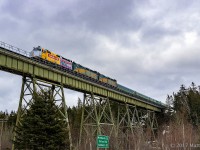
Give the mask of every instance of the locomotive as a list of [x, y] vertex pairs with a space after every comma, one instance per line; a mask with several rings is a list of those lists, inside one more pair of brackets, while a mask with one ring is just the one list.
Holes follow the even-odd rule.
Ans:
[[42, 59], [58, 65], [62, 66], [62, 67], [73, 71], [84, 75], [93, 79], [98, 80], [101, 82], [105, 83], [114, 87], [117, 87], [117, 81], [114, 79], [108, 77], [104, 75], [99, 73], [99, 72], [92, 70], [77, 63], [71, 60], [65, 58], [55, 53], [43, 48], [40, 46], [36, 47], [34, 47], [30, 54], [32, 58]]

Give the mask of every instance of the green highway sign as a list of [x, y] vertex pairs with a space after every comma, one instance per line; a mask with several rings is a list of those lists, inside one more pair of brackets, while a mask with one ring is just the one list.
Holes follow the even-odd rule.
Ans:
[[97, 138], [97, 148], [109, 148], [109, 137], [107, 136], [102, 135], [98, 135]]

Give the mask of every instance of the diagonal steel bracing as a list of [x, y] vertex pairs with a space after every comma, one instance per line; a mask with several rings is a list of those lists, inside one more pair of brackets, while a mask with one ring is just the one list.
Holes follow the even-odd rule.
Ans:
[[[18, 134], [16, 134], [18, 126], [20, 125], [24, 115], [26, 114], [26, 112], [30, 107], [33, 102], [33, 93], [37, 92], [46, 91], [50, 91], [52, 100], [56, 102], [55, 103], [58, 107], [57, 113], [61, 115], [66, 124], [66, 128], [68, 129], [68, 136], [70, 144], [70, 149], [72, 149], [72, 145], [71, 134], [68, 118], [67, 110], [67, 106], [65, 100], [63, 86], [50, 83], [33, 78], [23, 77], [21, 91], [20, 99], [18, 109], [17, 115], [16, 126], [14, 131], [14, 135], [13, 139], [14, 141], [17, 135]], [[12, 149], [14, 150], [15, 147], [13, 143]]]
[[82, 145], [86, 146], [83, 148], [86, 150], [91, 149], [95, 149], [96, 147], [96, 139], [97, 135], [106, 135], [110, 137], [110, 140], [113, 140], [115, 135], [114, 133], [115, 129], [114, 121], [112, 111], [111, 112], [110, 100], [107, 98], [102, 97], [94, 95], [95, 94], [84, 94], [83, 106], [82, 111], [82, 116], [80, 133], [79, 144], [79, 149], [81, 145]]
[[79, 148], [86, 150], [89, 149], [96, 149], [95, 144], [96, 146], [96, 136], [100, 134], [109, 136], [111, 141], [110, 142], [110, 149], [120, 150], [123, 149], [138, 149], [141, 145], [143, 141], [151, 141], [155, 140], [155, 134], [158, 126], [155, 114], [155, 112], [137, 107], [137, 106], [125, 103], [119, 103], [115, 101], [110, 101], [109, 99], [93, 95], [94, 94], [84, 94], [82, 113], [81, 128], [80, 133], [79, 144]]
[[118, 141], [118, 145], [119, 149], [136, 149], [140, 147], [141, 141], [154, 141], [156, 136], [155, 136], [158, 126], [155, 114], [155, 112], [153, 111], [148, 110], [139, 108], [133, 105], [132, 105], [125, 103], [118, 103], [117, 106], [118, 106], [118, 110], [116, 126]]
[[147, 121], [147, 126], [150, 130], [150, 136], [149, 140], [152, 141], [154, 141], [156, 139], [156, 135], [158, 127], [158, 125], [155, 112], [153, 111], [147, 110], [147, 116], [148, 114]]
[[135, 144], [132, 142], [137, 140], [133, 139], [138, 135], [138, 132], [140, 132], [139, 134], [142, 138], [142, 129], [141, 124], [139, 118], [138, 112], [138, 108], [136, 106], [125, 103], [118, 103], [117, 123], [116, 121], [117, 130], [118, 144], [119, 149], [131, 149], [132, 146], [132, 149]]

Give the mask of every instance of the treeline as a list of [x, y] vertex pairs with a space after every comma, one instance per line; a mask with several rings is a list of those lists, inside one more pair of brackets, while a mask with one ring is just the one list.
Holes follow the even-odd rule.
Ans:
[[10, 127], [15, 125], [17, 114], [15, 111], [11, 111], [9, 114], [7, 110], [5, 112], [1, 111], [0, 112], [0, 116], [1, 122], [6, 122], [6, 126]]
[[[188, 87], [181, 85], [179, 90], [171, 95], [167, 95], [166, 102], [167, 107], [163, 114], [158, 119], [159, 124], [159, 128], [157, 132], [157, 139], [153, 142], [156, 142], [156, 146], [162, 149], [185, 149], [200, 148], [198, 144], [200, 141], [200, 86], [196, 86], [194, 82]], [[37, 113], [40, 110], [40, 114], [44, 114], [48, 112], [48, 118], [43, 117], [48, 120], [45, 122], [54, 122], [56, 117], [58, 121], [60, 116], [53, 115], [57, 109], [53, 102], [44, 101], [50, 98], [40, 99], [42, 98], [36, 98], [40, 100], [35, 107], [31, 106], [31, 111], [26, 112], [29, 113], [31, 117], [26, 119], [26, 122], [30, 123], [21, 128], [24, 132], [28, 127], [33, 128], [35, 127], [34, 122], [31, 118], [40, 119], [41, 118], [35, 118], [33, 112]], [[83, 103], [79, 98], [78, 101], [77, 106], [70, 107], [67, 109], [72, 137], [73, 144], [77, 144], [77, 140], [80, 130], [82, 110]], [[15, 111], [11, 111], [11, 113], [0, 111], [0, 120], [6, 120], [5, 126], [0, 126], [4, 128], [3, 135], [5, 135], [2, 139], [2, 146], [4, 142], [4, 146], [11, 149], [13, 128], [15, 125], [17, 114]], [[140, 142], [143, 147], [146, 141], [141, 141], [145, 138], [139, 136], [145, 136], [147, 135], [139, 133], [135, 132], [134, 138], [131, 138], [130, 143], [135, 143]], [[59, 131], [61, 136], [60, 137], [62, 141], [63, 132], [69, 132], [61, 130], [63, 126], [62, 122], [60, 122], [60, 127], [55, 124], [55, 131]], [[114, 110], [113, 114], [116, 118], [117, 111], [117, 107], [115, 103], [111, 103], [112, 110]], [[43, 124], [38, 131], [42, 132], [44, 124]], [[91, 110], [90, 106], [86, 106], [88, 110]], [[57, 149], [53, 147], [47, 149]], [[53, 106], [54, 109], [49, 109]], [[46, 129], [50, 128], [47, 125]], [[44, 103], [40, 103], [43, 100]], [[47, 107], [47, 103], [50, 105]], [[140, 146], [138, 149], [142, 149]], [[135, 138], [136, 137], [141, 137], [139, 138]]]
[[184, 86], [186, 85], [181, 85], [179, 91], [170, 95], [167, 96], [166, 103], [167, 107], [164, 113], [164, 115], [161, 119], [160, 131], [158, 133], [158, 141], [163, 149], [200, 149], [200, 95], [200, 86], [196, 86], [195, 83], [191, 82], [193, 83], [188, 87]]
[[171, 94], [173, 95], [168, 95], [166, 100], [167, 108], [165, 111], [165, 116], [167, 116], [167, 121], [173, 120], [182, 121], [180, 120], [185, 121], [192, 124], [193, 126], [198, 127], [199, 127], [200, 123], [200, 86], [196, 86], [195, 83], [192, 82], [191, 86], [187, 87], [185, 85], [181, 85], [179, 91], [176, 93]]
[[[69, 117], [71, 127], [74, 129], [80, 128], [81, 113], [82, 109], [81, 110], [82, 106], [82, 103], [80, 99], [78, 99], [78, 103], [77, 106], [70, 107], [69, 106], [67, 110]], [[10, 114], [7, 110], [5, 111], [0, 111], [0, 119], [5, 122], [6, 126], [13, 127], [15, 125], [17, 116], [17, 112], [15, 111], [11, 111]]]

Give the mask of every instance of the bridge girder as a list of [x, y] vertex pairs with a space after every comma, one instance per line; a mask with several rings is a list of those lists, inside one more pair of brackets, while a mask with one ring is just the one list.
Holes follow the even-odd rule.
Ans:
[[74, 73], [71, 74], [69, 71], [65, 70], [60, 70], [59, 68], [55, 68], [41, 63], [43, 62], [37, 62], [29, 58], [10, 51], [6, 49], [4, 49], [0, 47], [0, 70], [1, 70], [13, 73], [13, 74], [17, 74], [22, 76], [33, 77], [56, 84], [62, 84], [64, 88], [67, 88], [85, 93], [93, 93], [100, 96], [104, 97], [108, 97], [110, 99], [124, 103], [128, 103], [129, 104], [134, 105], [155, 111], [160, 112], [162, 111], [162, 108], [148, 101], [141, 100], [119, 91], [115, 90], [110, 87], [107, 87], [101, 84], [97, 81], [93, 81], [89, 79], [84, 78], [80, 75], [77, 75]]

